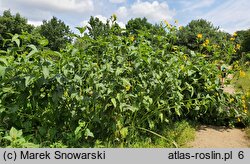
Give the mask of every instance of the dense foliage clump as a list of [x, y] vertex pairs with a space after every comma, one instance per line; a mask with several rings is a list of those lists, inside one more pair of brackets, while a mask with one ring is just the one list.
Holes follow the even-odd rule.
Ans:
[[[203, 123], [223, 125], [234, 125], [240, 122], [245, 125], [248, 123], [247, 114], [241, 95], [229, 95], [222, 91], [219, 78], [220, 72], [214, 62], [207, 60], [207, 55], [202, 52], [191, 50], [187, 47], [178, 45], [178, 27], [166, 25], [160, 27], [166, 30], [164, 34], [156, 34], [152, 35], [150, 30], [137, 31], [136, 36], [116, 28], [116, 32], [112, 34], [112, 27], [109, 35], [94, 37], [86, 35], [77, 36], [75, 44], [68, 44], [66, 48], [56, 52], [45, 47], [49, 43], [41, 37], [38, 48], [32, 44], [21, 41], [29, 34], [19, 35], [14, 35], [12, 39], [6, 42], [7, 51], [2, 49], [0, 59], [0, 114], [1, 146], [6, 146], [10, 143], [15, 146], [13, 136], [17, 139], [24, 135], [26, 139], [19, 141], [27, 145], [38, 144], [43, 147], [48, 146], [65, 145], [69, 147], [93, 146], [100, 142], [108, 142], [115, 145], [121, 143], [128, 145], [138, 138], [150, 138], [154, 136], [165, 138], [163, 133], [168, 126], [175, 122], [186, 119]], [[2, 132], [10, 130], [10, 137]], [[120, 30], [120, 35], [115, 34]], [[21, 132], [15, 129], [23, 129]], [[197, 42], [198, 46], [203, 43]]]

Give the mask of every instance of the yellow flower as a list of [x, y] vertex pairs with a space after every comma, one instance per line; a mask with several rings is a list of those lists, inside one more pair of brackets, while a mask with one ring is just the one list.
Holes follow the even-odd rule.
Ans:
[[244, 71], [240, 70], [240, 77], [245, 77], [246, 75], [246, 73]]
[[236, 31], [235, 33], [234, 31], [233, 36], [236, 37], [237, 35]]
[[230, 41], [234, 41], [235, 39], [236, 38], [232, 37], [231, 36]]
[[248, 111], [246, 109], [242, 112], [247, 113]]
[[209, 44], [210, 41], [207, 39], [205, 41], [206, 44]]
[[135, 40], [134, 36], [130, 36], [129, 39], [133, 42]]
[[179, 30], [182, 30], [183, 28], [183, 26], [181, 26], [180, 25]]
[[240, 44], [236, 44], [235, 49], [239, 49], [238, 50], [241, 48]]
[[244, 95], [241, 97], [243, 101], [244, 99], [245, 101], [246, 97]]
[[229, 102], [230, 102], [230, 103], [234, 101], [234, 98], [231, 98]]
[[188, 56], [187, 58], [187, 55], [184, 55], [183, 58], [185, 60], [187, 60]]
[[129, 91], [130, 89], [130, 85], [126, 85], [125, 88], [126, 91]]
[[246, 97], [250, 98], [248, 97], [250, 97], [250, 93], [249, 91], [246, 93]]
[[185, 67], [183, 66], [185, 65], [181, 65], [180, 68], [182, 71], [183, 71]]
[[202, 38], [202, 34], [197, 34], [197, 38], [201, 39]]
[[241, 122], [241, 120], [238, 116], [237, 121], [240, 122]]
[[165, 21], [164, 19], [164, 22], [169, 29], [171, 26], [166, 19]]

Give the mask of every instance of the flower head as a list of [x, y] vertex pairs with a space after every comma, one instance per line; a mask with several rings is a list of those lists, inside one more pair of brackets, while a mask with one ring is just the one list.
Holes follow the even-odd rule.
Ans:
[[244, 71], [240, 70], [240, 77], [245, 77], [246, 75], [246, 73]]
[[198, 33], [200, 34], [197, 34], [197, 38], [201, 39], [202, 38], [202, 34]]

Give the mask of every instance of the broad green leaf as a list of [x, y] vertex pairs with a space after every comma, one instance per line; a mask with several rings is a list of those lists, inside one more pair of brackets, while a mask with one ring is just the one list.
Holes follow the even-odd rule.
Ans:
[[0, 65], [1, 63], [1, 62], [5, 64], [6, 67], [7, 65], [8, 67], [9, 63], [6, 58], [8, 57], [4, 56], [0, 56]]
[[20, 45], [20, 40], [18, 39], [19, 35], [17, 34], [15, 34], [12, 38], [12, 42], [15, 42], [19, 48]]
[[37, 52], [39, 51], [37, 50], [36, 46], [32, 45], [28, 45], [28, 47], [30, 47], [32, 49], [28, 55], [27, 57], [30, 57]]
[[116, 99], [115, 98], [111, 98], [111, 101], [114, 107], [116, 108]]
[[94, 134], [87, 128], [85, 131], [85, 135], [84, 133], [85, 137], [94, 137]]
[[6, 68], [8, 68], [0, 65], [0, 76], [3, 78], [5, 74]]
[[32, 83], [34, 79], [34, 78], [30, 76], [23, 77], [25, 78], [25, 85], [26, 87], [30, 85], [31, 83], [32, 85]]
[[117, 69], [116, 67], [115, 75], [118, 76], [122, 73], [123, 73], [123, 69], [119, 67]]
[[46, 39], [44, 38], [42, 39], [41, 39], [38, 41], [41, 46], [44, 47], [48, 45], [49, 43], [50, 42]]
[[13, 88], [11, 87], [5, 87], [1, 89], [3, 90], [1, 91], [8, 93], [10, 92], [11, 94], [13, 92]]
[[44, 66], [43, 65], [42, 70], [43, 74], [46, 80], [49, 76], [49, 71], [48, 67]]
[[22, 130], [18, 130], [13, 127], [12, 127], [10, 131], [10, 136], [14, 139], [16, 139], [22, 136]]

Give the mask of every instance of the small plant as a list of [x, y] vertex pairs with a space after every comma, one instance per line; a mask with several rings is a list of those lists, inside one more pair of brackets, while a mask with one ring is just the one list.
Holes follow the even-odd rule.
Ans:
[[15, 148], [36, 148], [40, 146], [35, 144], [34, 144], [27, 141], [26, 140], [22, 135], [23, 135], [22, 130], [18, 130], [13, 127], [12, 127], [9, 132], [4, 138], [3, 136], [3, 142], [5, 139], [7, 145], [6, 146], [6, 147]]

